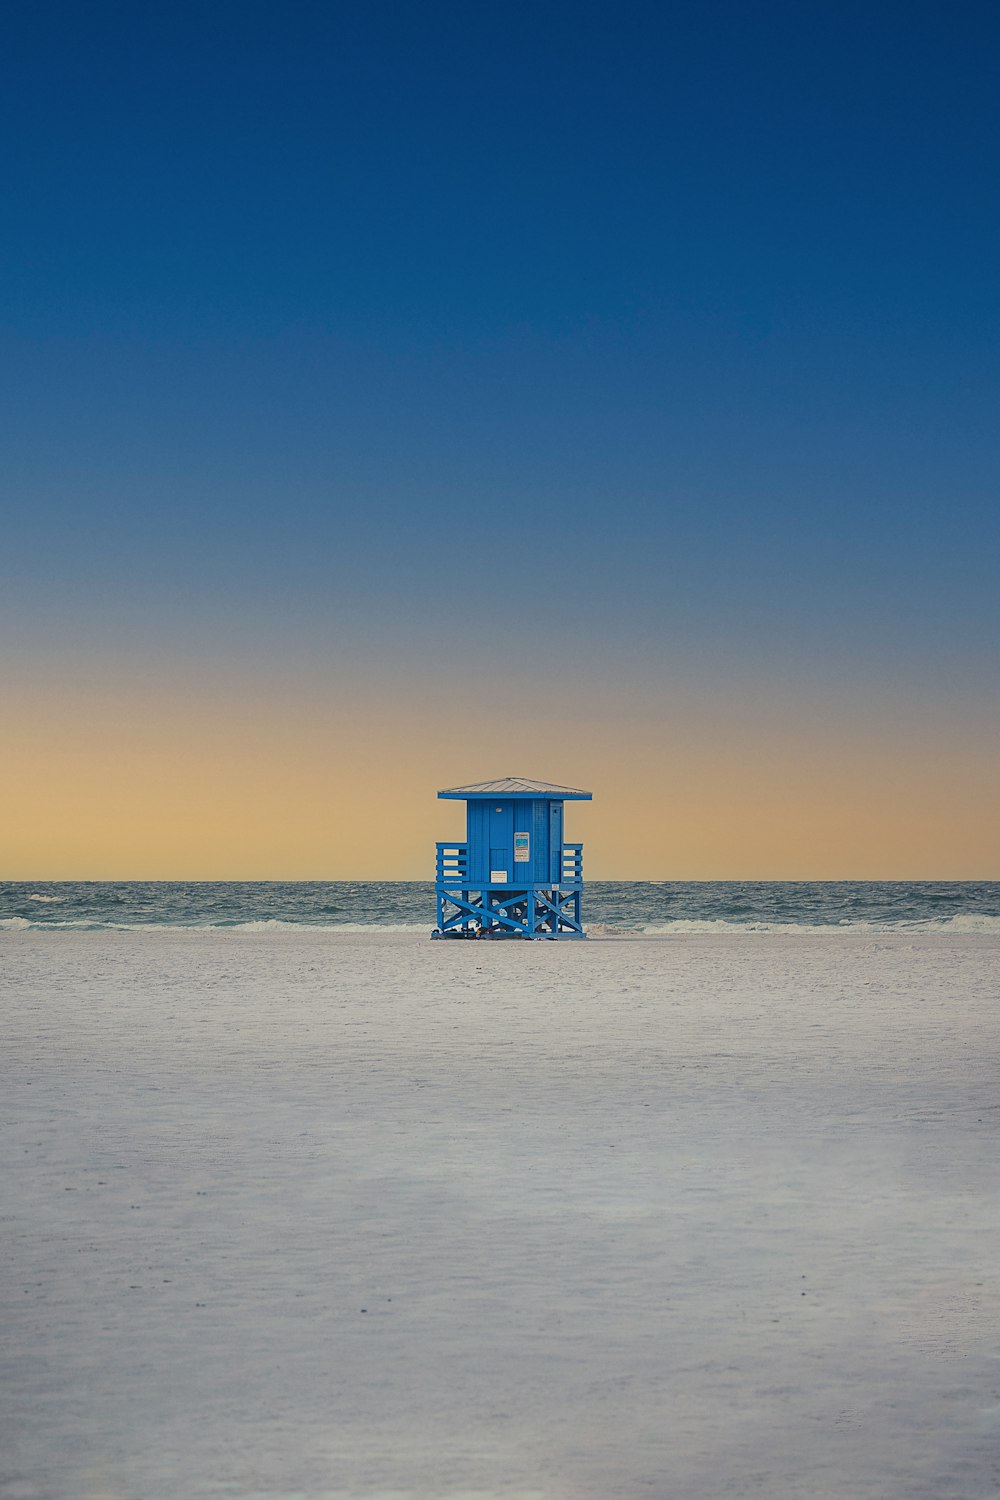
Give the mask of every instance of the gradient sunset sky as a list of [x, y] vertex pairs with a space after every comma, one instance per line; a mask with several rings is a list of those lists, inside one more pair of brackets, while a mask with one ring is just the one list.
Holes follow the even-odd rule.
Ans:
[[0, 18], [2, 406], [0, 878], [431, 878], [433, 841], [459, 832], [462, 806], [435, 801], [437, 787], [513, 773], [592, 788], [595, 802], [570, 809], [569, 833], [586, 841], [588, 875], [609, 878], [1000, 878], [1000, 55], [1000, 12], [994, 4], [750, 3], [245, 3], [51, 5], [42, 0]]

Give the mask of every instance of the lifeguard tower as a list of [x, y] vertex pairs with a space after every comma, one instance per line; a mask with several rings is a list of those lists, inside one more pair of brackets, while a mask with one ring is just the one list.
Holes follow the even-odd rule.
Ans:
[[582, 843], [564, 843], [564, 802], [592, 800], [591, 792], [517, 777], [508, 777], [438, 791], [438, 798], [467, 801], [466, 842], [437, 842], [436, 886], [437, 925], [432, 938], [516, 937], [530, 939], [584, 938], [581, 920], [582, 870]]

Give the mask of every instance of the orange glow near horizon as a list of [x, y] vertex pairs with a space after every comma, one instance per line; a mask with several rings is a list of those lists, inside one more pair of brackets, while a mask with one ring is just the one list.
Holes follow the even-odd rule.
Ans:
[[829, 705], [822, 720], [787, 705], [728, 706], [705, 695], [625, 712], [620, 700], [574, 718], [536, 707], [523, 717], [467, 706], [463, 732], [419, 686], [396, 692], [371, 684], [324, 697], [289, 686], [282, 692], [189, 690], [132, 684], [79, 685], [56, 694], [29, 687], [8, 707], [1, 878], [13, 880], [114, 879], [431, 879], [434, 840], [461, 832], [463, 805], [437, 801], [437, 788], [493, 775], [524, 774], [588, 787], [595, 801], [567, 808], [568, 837], [583, 840], [590, 879], [994, 879], [1000, 877], [1000, 772], [989, 733], [950, 729], [944, 719], [918, 726], [873, 715], [869, 704], [848, 713]]

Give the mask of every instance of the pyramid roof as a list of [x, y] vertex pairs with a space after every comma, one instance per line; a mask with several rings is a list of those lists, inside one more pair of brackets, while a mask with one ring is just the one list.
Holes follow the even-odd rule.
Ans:
[[470, 799], [499, 797], [508, 798], [567, 800], [592, 800], [592, 792], [556, 784], [552, 784], [522, 777], [502, 777], [482, 782], [438, 791], [438, 798]]

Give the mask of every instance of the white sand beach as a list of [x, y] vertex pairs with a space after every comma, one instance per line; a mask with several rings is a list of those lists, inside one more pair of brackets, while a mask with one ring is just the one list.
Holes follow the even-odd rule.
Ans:
[[758, 1495], [780, 1500], [983, 1500], [1000, 1492], [999, 938], [987, 935], [753, 934], [535, 944], [429, 943], [425, 935], [297, 931], [26, 932], [2, 934], [3, 1304], [0, 1500], [610, 1500], [705, 1500]]

